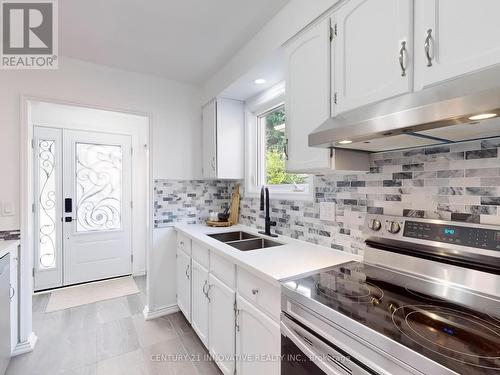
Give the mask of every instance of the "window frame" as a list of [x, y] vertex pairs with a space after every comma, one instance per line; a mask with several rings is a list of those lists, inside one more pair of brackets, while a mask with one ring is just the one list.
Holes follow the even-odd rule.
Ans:
[[[265, 157], [265, 131], [262, 131], [261, 118], [267, 114], [285, 105], [285, 83], [280, 83], [254, 98], [246, 102], [245, 110], [246, 124], [245, 130], [246, 162], [245, 185], [246, 195], [250, 197], [259, 197], [262, 184], [265, 179], [265, 169], [262, 161]], [[305, 187], [297, 192], [297, 185], [292, 184], [274, 185], [266, 185], [274, 198], [285, 200], [303, 200], [312, 201], [314, 188], [313, 183], [313, 175], [309, 175], [307, 183], [300, 185]]]

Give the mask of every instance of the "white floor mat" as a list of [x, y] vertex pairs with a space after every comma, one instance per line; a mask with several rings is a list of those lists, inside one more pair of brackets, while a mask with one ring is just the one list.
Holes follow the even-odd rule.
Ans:
[[128, 295], [139, 293], [139, 290], [133, 278], [129, 276], [110, 280], [96, 282], [69, 287], [52, 291], [49, 301], [47, 305], [46, 312], [50, 312], [87, 304]]

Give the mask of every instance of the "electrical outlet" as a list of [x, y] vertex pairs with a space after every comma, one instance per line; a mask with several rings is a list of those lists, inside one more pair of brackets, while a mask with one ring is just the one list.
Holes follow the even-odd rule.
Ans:
[[335, 221], [336, 219], [336, 203], [334, 202], [320, 202], [320, 219], [322, 220], [331, 221]]
[[12, 202], [3, 201], [1, 207], [1, 212], [2, 216], [6, 217], [9, 216], [14, 216], [15, 212], [14, 211], [14, 206]]

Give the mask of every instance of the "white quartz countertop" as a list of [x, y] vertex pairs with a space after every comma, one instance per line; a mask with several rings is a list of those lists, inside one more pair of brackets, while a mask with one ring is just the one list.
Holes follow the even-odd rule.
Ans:
[[0, 258], [1, 258], [7, 254], [13, 249], [20, 244], [20, 241], [18, 240], [0, 240]]
[[206, 234], [240, 231], [257, 234], [258, 230], [240, 225], [224, 228], [214, 228], [199, 224], [182, 224], [174, 226], [175, 230], [182, 233], [197, 242], [209, 248], [216, 253], [229, 259], [239, 266], [244, 268], [271, 282], [275, 282], [294, 276], [354, 260], [361, 261], [362, 257], [337, 250], [297, 240], [284, 236], [271, 239], [285, 245], [249, 251], [241, 251], [208, 236]]

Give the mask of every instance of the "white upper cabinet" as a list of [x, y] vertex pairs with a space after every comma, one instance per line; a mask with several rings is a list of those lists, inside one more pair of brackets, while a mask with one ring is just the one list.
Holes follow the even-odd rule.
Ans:
[[336, 114], [365, 105], [412, 91], [413, 86], [412, 59], [413, 41], [412, 37], [413, 17], [413, 0], [350, 0], [336, 11], [331, 21], [334, 26], [334, 35], [332, 52], [334, 64], [332, 69], [334, 80], [333, 85], [335, 92], [334, 96], [335, 110]]
[[204, 178], [217, 178], [217, 143], [216, 139], [217, 135], [217, 130], [216, 109], [217, 107], [215, 99], [203, 107], [203, 113], [202, 111], [203, 125], [202, 133], [203, 139], [203, 158], [202, 165]]
[[203, 173], [203, 177], [207, 179], [244, 179], [244, 103], [240, 101], [221, 98], [213, 100], [203, 107], [202, 117], [203, 115], [203, 159], [202, 163]]
[[308, 146], [308, 135], [330, 117], [330, 99], [331, 95], [330, 84], [330, 27], [329, 20], [323, 20], [295, 38], [285, 46], [286, 72], [286, 101], [285, 105], [286, 117], [287, 155], [286, 167], [288, 172], [314, 172], [329, 168], [329, 151]]
[[500, 8], [500, 0], [482, 0], [478, 1], [464, 0], [425, 0], [415, 2], [415, 59], [416, 88], [420, 89], [439, 82], [453, 78], [500, 63], [500, 24], [499, 20]]

